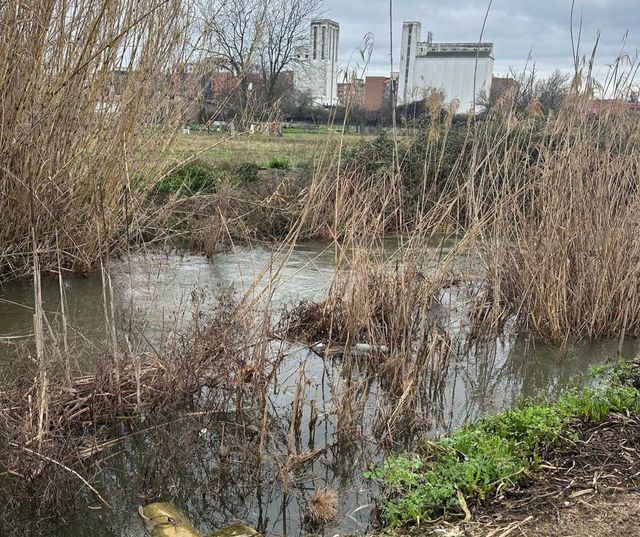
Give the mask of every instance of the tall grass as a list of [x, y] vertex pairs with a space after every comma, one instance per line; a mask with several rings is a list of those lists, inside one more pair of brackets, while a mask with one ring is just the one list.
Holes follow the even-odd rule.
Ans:
[[[326, 138], [308, 182], [289, 177], [250, 185], [243, 194], [231, 184], [220, 184], [217, 192], [176, 201], [170, 216], [193, 222], [195, 203], [199, 219], [188, 238], [209, 254], [223, 238], [257, 237], [256, 229], [268, 222], [263, 235], [283, 238], [273, 259], [238, 303], [204, 320], [197, 304], [191, 332], [169, 338], [152, 359], [125, 337], [128, 349], [120, 350], [106, 256], [132, 241], [143, 218], [146, 189], [139, 178], [150, 174], [144, 152], [167, 143], [184, 110], [184, 72], [179, 68], [188, 58], [189, 17], [178, 0], [71, 0], [67, 2], [6, 2], [0, 5], [0, 107], [0, 209], [10, 226], [0, 227], [0, 278], [34, 273], [36, 296], [37, 375], [2, 392], [1, 420], [7, 473], [30, 475], [43, 473], [42, 455], [59, 463], [64, 471], [118, 443], [106, 426], [126, 420], [132, 428], [169, 422], [182, 412], [233, 413], [232, 427], [258, 436], [258, 474], [264, 461], [272, 420], [269, 393], [286, 352], [273, 345], [272, 297], [295, 246], [303, 238], [322, 236], [330, 241], [336, 268], [327, 296], [321, 302], [296, 308], [279, 326], [282, 336], [324, 343], [324, 359], [340, 354], [346, 385], [336, 406], [338, 440], [347, 443], [361, 431], [372, 378], [379, 388], [374, 433], [386, 445], [427, 426], [428, 413], [441, 394], [450, 360], [455, 356], [458, 322], [442, 299], [448, 286], [472, 290], [463, 320], [472, 326], [468, 334], [497, 336], [507, 325], [524, 334], [554, 342], [640, 334], [640, 248], [637, 244], [640, 121], [624, 110], [589, 111], [591, 89], [577, 82], [559, 113], [542, 117], [536, 107], [518, 111], [516, 95], [508, 95], [481, 120], [469, 117], [458, 132], [453, 130], [455, 106], [446, 109], [433, 95], [428, 98], [426, 117], [403, 135], [345, 157], [345, 136]], [[48, 328], [39, 297], [40, 271], [86, 270], [103, 266], [104, 308], [109, 342], [96, 375], [72, 379], [66, 355], [55, 361], [45, 333]], [[299, 448], [306, 379], [302, 364], [290, 416], [285, 471], [307, 456]], [[129, 73], [117, 106], [112, 102], [114, 73], [121, 68]], [[443, 243], [455, 235], [456, 244], [443, 255]], [[390, 236], [395, 238], [394, 252], [384, 251]], [[224, 457], [224, 427], [219, 451]]]
[[137, 170], [141, 167], [140, 150], [165, 143], [162, 133], [174, 127], [185, 107], [182, 97], [187, 83], [176, 69], [188, 59], [186, 32], [190, 23], [184, 2], [173, 0], [108, 0], [22, 1], [9, 0], [0, 5], [0, 210], [4, 224], [0, 230], [0, 277], [25, 275], [31, 268], [32, 241], [37, 245], [43, 272], [55, 270], [60, 259], [63, 269], [81, 271], [94, 268], [101, 255], [126, 240], [137, 218], [140, 185], [134, 185]]
[[[524, 156], [505, 143], [506, 136], [495, 144], [494, 157], [488, 154], [465, 183], [473, 218], [482, 222], [482, 245], [478, 252], [485, 269], [485, 287], [483, 292], [482, 321], [500, 327], [510, 316], [521, 333], [553, 342], [588, 340], [640, 333], [640, 246], [636, 239], [638, 231], [640, 122], [635, 114], [615, 107], [595, 115], [590, 113], [587, 99], [579, 96], [567, 102], [556, 117], [548, 118], [545, 123], [510, 116], [494, 117], [505, 134], [515, 128], [522, 130], [532, 141]], [[476, 145], [475, 155], [487, 155], [483, 148]]]

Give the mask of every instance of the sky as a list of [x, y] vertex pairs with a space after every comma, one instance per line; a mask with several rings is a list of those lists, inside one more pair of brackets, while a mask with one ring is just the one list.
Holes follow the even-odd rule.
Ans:
[[[483, 41], [494, 42], [494, 75], [505, 75], [512, 68], [519, 72], [529, 63], [534, 62], [540, 75], [547, 75], [557, 68], [566, 71], [572, 70], [571, 36], [571, 0], [493, 0], [484, 32]], [[640, 47], [640, 0], [575, 0], [574, 25], [576, 34], [582, 17], [582, 54], [590, 55], [599, 30], [601, 35], [596, 58], [597, 77], [601, 78], [606, 74], [607, 66], [623, 51], [633, 56]], [[373, 49], [367, 72], [371, 75], [389, 74], [389, 0], [325, 0], [325, 16], [340, 23], [340, 47], [341, 65], [364, 65], [358, 49], [363, 47], [364, 38], [367, 33], [373, 34]], [[489, 0], [394, 0], [394, 59], [396, 70], [399, 60], [399, 47], [403, 21], [416, 20], [422, 23], [422, 40], [426, 40], [426, 31], [433, 31], [435, 41], [478, 41]]]

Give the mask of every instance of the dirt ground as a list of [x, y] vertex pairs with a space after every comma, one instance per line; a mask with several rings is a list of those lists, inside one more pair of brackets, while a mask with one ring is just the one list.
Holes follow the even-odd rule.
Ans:
[[508, 536], [547, 537], [589, 537], [612, 536], [640, 536], [640, 493], [629, 492], [625, 493], [601, 493], [573, 502], [567, 501], [568, 505], [556, 505], [545, 514], [531, 515], [521, 519], [508, 522], [497, 519], [484, 523], [480, 522], [456, 527], [439, 532], [440, 535], [479, 537], [504, 537]]
[[472, 521], [424, 527], [407, 532], [413, 535], [437, 535], [441, 537], [505, 537], [510, 536], [553, 537], [640, 536], [640, 418], [613, 413], [601, 425], [580, 424], [578, 437], [565, 440], [557, 447], [545, 453], [542, 471], [523, 486], [501, 491], [498, 495], [472, 510]]

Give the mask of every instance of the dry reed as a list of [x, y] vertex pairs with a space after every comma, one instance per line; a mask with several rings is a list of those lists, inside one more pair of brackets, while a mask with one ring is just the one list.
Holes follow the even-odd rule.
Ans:
[[308, 507], [307, 518], [312, 525], [321, 526], [325, 526], [333, 521], [337, 515], [339, 499], [335, 491], [324, 488], [316, 491]]
[[[473, 309], [472, 320], [476, 331], [496, 335], [511, 317], [518, 332], [541, 339], [556, 342], [602, 339], [623, 334], [640, 335], [640, 299], [638, 281], [640, 274], [640, 251], [635, 237], [638, 231], [638, 182], [640, 130], [635, 114], [614, 107], [595, 114], [590, 112], [588, 99], [579, 97], [567, 103], [558, 116], [547, 121], [541, 138], [528, 148], [529, 161], [523, 161], [499, 140], [496, 152], [503, 158], [482, 166], [479, 189], [476, 185], [472, 203], [478, 217], [487, 219], [479, 233], [482, 237], [478, 253], [485, 270], [485, 284]], [[541, 125], [523, 122], [518, 128], [532, 136]], [[490, 211], [482, 207], [482, 196], [492, 197], [493, 205]], [[505, 131], [513, 119], [495, 118]], [[497, 186], [494, 177], [502, 178]]]
[[100, 258], [135, 237], [145, 185], [140, 172], [144, 164], [152, 177], [154, 168], [140, 159], [141, 152], [164, 147], [189, 106], [182, 98], [188, 82], [180, 77], [179, 66], [189, 60], [185, 37], [190, 21], [184, 3], [176, 0], [114, 1], [101, 0], [41, 1], [10, 1], [0, 4], [0, 209], [6, 224], [0, 231], [0, 278], [23, 276], [32, 269], [32, 240], [37, 244], [42, 272], [56, 272], [59, 265], [63, 270], [84, 271], [95, 268]]

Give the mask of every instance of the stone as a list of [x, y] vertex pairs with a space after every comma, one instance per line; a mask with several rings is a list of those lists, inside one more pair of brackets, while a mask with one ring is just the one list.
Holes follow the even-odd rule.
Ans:
[[168, 503], [156, 502], [138, 508], [138, 512], [153, 537], [200, 537], [199, 532], [193, 527], [185, 516], [174, 506]]
[[251, 537], [259, 535], [257, 531], [253, 528], [243, 523], [239, 522], [228, 526], [218, 530], [208, 535], [208, 537]]

